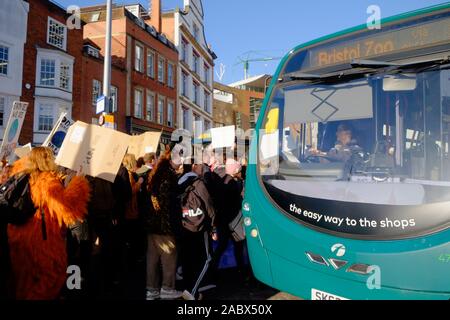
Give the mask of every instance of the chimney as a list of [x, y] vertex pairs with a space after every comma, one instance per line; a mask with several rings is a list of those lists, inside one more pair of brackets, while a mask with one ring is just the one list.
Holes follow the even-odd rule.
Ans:
[[156, 30], [158, 32], [162, 32], [162, 27], [161, 6], [161, 0], [149, 0], [149, 7], [150, 13], [151, 23]]

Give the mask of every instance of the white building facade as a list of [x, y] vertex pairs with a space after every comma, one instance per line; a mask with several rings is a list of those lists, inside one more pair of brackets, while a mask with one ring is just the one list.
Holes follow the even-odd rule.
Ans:
[[68, 28], [65, 23], [59, 21], [52, 17], [48, 16], [46, 28], [46, 48], [37, 46], [35, 81], [31, 86], [35, 88], [34, 98], [33, 144], [40, 144], [44, 142], [58, 117], [63, 112], [67, 113], [70, 118], [72, 116], [73, 98], [73, 78], [75, 57], [69, 54], [68, 49]]
[[184, 8], [175, 10], [173, 14], [174, 28], [174, 42], [179, 52], [179, 56], [178, 79], [179, 83], [178, 88], [179, 93], [177, 119], [177, 127], [188, 130], [196, 136], [200, 136], [205, 131], [211, 128], [213, 124], [213, 101], [214, 61], [217, 58], [215, 54], [210, 48], [206, 40], [204, 28], [204, 14], [202, 0], [184, 0]]
[[62, 51], [44, 48], [37, 48], [36, 67], [36, 77], [34, 85], [35, 107], [33, 126], [33, 144], [40, 144], [44, 142], [49, 133], [52, 129], [55, 122], [63, 111], [71, 117], [72, 113], [73, 71], [74, 57]]
[[4, 131], [8, 120], [12, 105], [15, 100], [19, 101], [22, 94], [23, 60], [24, 54], [24, 45], [26, 41], [28, 15], [29, 9], [29, 4], [21, 0], [1, 0], [0, 3], [0, 140], [3, 139]]

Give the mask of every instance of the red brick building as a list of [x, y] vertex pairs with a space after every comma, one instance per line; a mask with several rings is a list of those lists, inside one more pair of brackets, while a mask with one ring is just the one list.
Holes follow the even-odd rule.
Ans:
[[[137, 134], [147, 131], [163, 131], [163, 142], [168, 142], [172, 132], [176, 129], [177, 84], [178, 53], [173, 44], [161, 34], [156, 26], [155, 19], [161, 19], [160, 1], [153, 1], [152, 18], [141, 5], [117, 6], [113, 7], [112, 40], [112, 59], [114, 67], [112, 75], [112, 84], [117, 83], [118, 89], [118, 117], [126, 115], [126, 133]], [[82, 7], [82, 19], [85, 23], [84, 28], [84, 38], [94, 46], [100, 48], [100, 55], [104, 52], [106, 20], [106, 13], [105, 6]], [[83, 92], [83, 101], [96, 93], [96, 88], [92, 84], [91, 94]], [[82, 119], [86, 119], [92, 116], [91, 110], [83, 109]], [[83, 81], [89, 87], [91, 75], [83, 74]], [[122, 127], [122, 120], [118, 119], [118, 129]], [[86, 57], [85, 62], [90, 64], [91, 58]], [[124, 83], [125, 90], [121, 90]], [[87, 86], [83, 91], [89, 90]], [[123, 84], [123, 73], [125, 77]]]
[[[102, 95], [103, 83], [103, 78], [104, 58], [100, 53], [101, 48], [91, 41], [85, 40], [83, 48], [82, 64], [81, 99], [83, 102], [83, 107], [79, 119], [80, 120], [87, 123], [97, 123], [99, 115], [96, 114], [96, 101], [98, 97]], [[117, 63], [112, 64], [111, 75], [111, 86], [112, 110], [114, 117], [116, 129], [122, 132], [127, 132], [126, 121], [126, 111], [124, 107], [126, 104], [126, 80], [127, 71], [122, 65]]]
[[63, 110], [77, 120], [80, 116], [82, 107], [81, 94], [81, 79], [83, 36], [83, 29], [71, 29], [67, 27], [66, 22], [70, 15], [62, 8], [49, 0], [29, 0], [29, 16], [27, 30], [27, 37], [24, 49], [23, 84], [21, 101], [29, 102], [29, 106], [19, 142], [23, 144], [30, 142], [39, 144], [43, 142], [52, 128], [54, 123]]

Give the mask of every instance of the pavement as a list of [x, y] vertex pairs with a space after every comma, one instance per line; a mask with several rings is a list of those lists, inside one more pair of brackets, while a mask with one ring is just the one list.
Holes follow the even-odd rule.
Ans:
[[[216, 288], [207, 291], [202, 294], [205, 301], [231, 301], [274, 300], [300, 300], [300, 299], [286, 293], [280, 292], [258, 281], [252, 274], [250, 266], [248, 266], [246, 271], [240, 273], [235, 267], [220, 269], [216, 278]], [[83, 285], [81, 291], [77, 290], [68, 292], [66, 290], [65, 299], [85, 299], [89, 300], [93, 299], [120, 300], [144, 300], [146, 292], [146, 266], [145, 259], [141, 258], [131, 263], [127, 263], [122, 270], [121, 274], [118, 278], [109, 285], [103, 286], [99, 282], [103, 282], [98, 277], [98, 273], [91, 278], [94, 282], [87, 286]], [[92, 264], [99, 264], [98, 257], [93, 257]], [[177, 287], [180, 291], [183, 287], [182, 282], [178, 280]]]
[[227, 269], [219, 270], [219, 279], [217, 283], [217, 288], [209, 291], [205, 295], [205, 300], [216, 300], [225, 301], [236, 300], [243, 301], [266, 300], [304, 300], [294, 296], [274, 289], [260, 282], [251, 275], [243, 279], [235, 268], [231, 268]]
[[255, 300], [266, 300], [272, 297], [278, 293], [278, 291], [263, 284], [251, 275], [244, 278], [240, 274], [234, 267], [229, 269], [220, 269], [217, 284], [217, 288], [205, 293], [205, 300], [219, 300], [223, 301], [230, 300], [248, 301]]

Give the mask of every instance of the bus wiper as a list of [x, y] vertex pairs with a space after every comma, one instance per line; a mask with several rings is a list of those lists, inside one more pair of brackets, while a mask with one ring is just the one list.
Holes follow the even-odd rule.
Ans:
[[450, 69], [450, 63], [445, 63], [447, 64], [442, 64], [440, 67], [441, 70], [445, 70]]
[[373, 69], [386, 68], [394, 70], [397, 69], [410, 69], [416, 67], [424, 67], [438, 65], [449, 62], [450, 61], [450, 57], [442, 57], [430, 59], [414, 61], [406, 63], [397, 63], [381, 61], [373, 60], [353, 60], [351, 63], [352, 68], [369, 68]]
[[[443, 57], [425, 60], [414, 61], [406, 63], [398, 63], [373, 60], [353, 60], [350, 65], [351, 65], [352, 69], [357, 69], [361, 68], [364, 70], [343, 71], [325, 74], [321, 75], [309, 73], [305, 73], [300, 71], [290, 73], [283, 76], [279, 81], [282, 82], [299, 81], [324, 82], [340, 81], [349, 77], [357, 77], [362, 75], [360, 74], [368, 74], [379, 71], [378, 69], [386, 69], [389, 71], [420, 68], [428, 68], [443, 65], [450, 62], [450, 58], [448, 55], [447, 57]], [[376, 70], [378, 71], [369, 71], [363, 69], [369, 69]]]
[[401, 69], [417, 68], [422, 67], [436, 66], [444, 64], [449, 62], [450, 61], [450, 57], [448, 55], [447, 57], [443, 57], [432, 59], [424, 60], [414, 61], [410, 63], [401, 64], [399, 67]]
[[[297, 71], [284, 75], [280, 82], [297, 81], [295, 80], [314, 81], [323, 80], [323, 81], [335, 79], [339, 79], [348, 76], [353, 76], [361, 74], [367, 71], [354, 71], [346, 72], [342, 71], [325, 74], [321, 75], [301, 72], [302, 71]], [[387, 62], [383, 62], [372, 60], [353, 60], [351, 64], [352, 68], [369, 68], [373, 69], [386, 67], [391, 66], [400, 66], [397, 64]]]
[[300, 81], [310, 81], [315, 83], [330, 82], [340, 81], [346, 79], [349, 77], [355, 77], [355, 78], [359, 77], [363, 74], [367, 73], [367, 71], [352, 71], [344, 72], [340, 71], [342, 72], [338, 72], [320, 75], [298, 72], [291, 73], [284, 76], [280, 80], [281, 82]]
[[281, 80], [283, 82], [299, 80], [303, 80], [307, 81], [318, 80], [322, 79], [322, 77], [321, 75], [305, 73], [301, 72], [292, 72], [294, 73], [285, 74]]
[[369, 68], [373, 69], [391, 67], [397, 67], [401, 66], [400, 64], [382, 61], [370, 60], [353, 60], [350, 64], [352, 68]]

